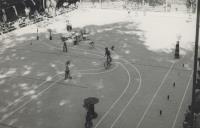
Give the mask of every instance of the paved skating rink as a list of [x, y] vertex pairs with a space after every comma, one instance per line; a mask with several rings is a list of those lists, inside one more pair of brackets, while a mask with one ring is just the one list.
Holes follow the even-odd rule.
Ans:
[[[191, 93], [193, 58], [195, 19], [193, 18], [188, 21], [188, 15], [186, 14], [172, 12], [167, 13], [155, 12], [146, 12], [145, 16], [142, 12], [131, 12], [129, 15], [126, 10], [96, 9], [84, 9], [82, 8], [69, 13], [61, 15], [49, 20], [17, 30], [0, 37], [0, 95], [0, 128], [14, 127], [19, 128], [84, 128], [86, 111], [83, 107], [83, 100], [88, 97], [95, 97], [99, 98], [99, 103], [95, 105], [95, 110], [98, 114], [98, 118], [93, 120], [94, 128], [182, 128], [182, 124], [184, 117], [184, 113], [191, 100]], [[65, 26], [65, 21], [69, 19], [74, 29], [85, 27], [90, 33], [89, 38], [95, 42], [95, 48], [90, 48], [87, 41], [81, 41], [78, 45], [74, 46], [69, 44], [67, 53], [62, 52], [62, 42], [59, 37], [66, 31]], [[104, 48], [114, 46], [116, 47], [112, 52], [113, 59], [112, 66], [106, 70], [103, 65], [105, 61]], [[65, 61], [71, 60], [70, 68], [72, 76], [72, 80], [64, 80]], [[174, 50], [177, 39], [180, 39], [180, 59], [174, 59]], [[52, 28], [53, 41], [48, 39], [49, 35], [47, 29]], [[37, 27], [39, 31], [39, 40], [36, 40]], [[162, 109], [162, 116], [158, 113]], [[175, 81], [175, 87], [172, 86]], [[169, 94], [169, 100], [166, 99]]]

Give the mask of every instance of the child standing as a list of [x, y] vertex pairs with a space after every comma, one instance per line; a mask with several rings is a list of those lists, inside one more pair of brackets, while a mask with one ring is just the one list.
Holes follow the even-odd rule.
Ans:
[[65, 81], [67, 79], [71, 79], [72, 77], [70, 75], [69, 64], [70, 66], [70, 61], [68, 61], [67, 60], [66, 64], [65, 68], [66, 66], [65, 71]]

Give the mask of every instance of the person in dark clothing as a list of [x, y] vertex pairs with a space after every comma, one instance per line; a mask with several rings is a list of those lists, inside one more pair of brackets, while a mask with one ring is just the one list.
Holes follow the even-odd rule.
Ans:
[[173, 84], [173, 87], [175, 87], [175, 81]]
[[72, 77], [70, 75], [69, 64], [70, 66], [70, 61], [68, 61], [66, 62], [65, 75], [65, 81], [67, 79], [71, 79]]
[[161, 117], [162, 114], [162, 110], [159, 111]]
[[177, 41], [175, 49], [175, 58], [178, 59], [179, 57], [179, 41]]
[[170, 96], [168, 94], [167, 96], [167, 100], [169, 100]]
[[105, 49], [105, 55], [107, 58], [107, 62], [111, 63], [112, 62], [111, 53], [109, 49], [108, 48], [107, 46]]
[[63, 52], [67, 52], [68, 51], [67, 48], [67, 44], [64, 40], [63, 45]]
[[96, 47], [95, 46], [94, 41], [90, 41], [89, 43], [89, 47], [92, 48]]
[[93, 125], [92, 118], [90, 111], [88, 111], [86, 115], [86, 117], [85, 128], [92, 128]]
[[114, 46], [113, 44], [111, 47], [112, 52], [113, 51], [115, 47]]
[[78, 45], [78, 37], [76, 36], [73, 37], [74, 43], [73, 41], [74, 45]]

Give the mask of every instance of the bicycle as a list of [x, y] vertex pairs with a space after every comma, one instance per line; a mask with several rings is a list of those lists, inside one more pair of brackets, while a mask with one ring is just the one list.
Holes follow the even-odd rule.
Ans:
[[90, 41], [89, 44], [89, 48], [93, 49], [94, 47], [95, 49], [95, 45], [93, 41]]
[[111, 65], [111, 58], [110, 58], [106, 59], [106, 61], [104, 63], [104, 65], [105, 69], [109, 69]]

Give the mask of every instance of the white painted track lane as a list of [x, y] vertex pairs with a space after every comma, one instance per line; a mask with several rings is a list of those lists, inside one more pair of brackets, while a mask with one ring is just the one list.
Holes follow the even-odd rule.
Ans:
[[[97, 123], [94, 128], [97, 128], [103, 121], [116, 105], [124, 95], [127, 91], [130, 86], [130, 74], [128, 70], [124, 65], [123, 63], [117, 62], [118, 63], [122, 66], [127, 73], [129, 78], [127, 86], [125, 88], [118, 98], [116, 99], [106, 112], [100, 119]], [[136, 69], [138, 68], [126, 60], [124, 59], [120, 59], [123, 61], [127, 63], [127, 61], [132, 68], [133, 66], [133, 70], [134, 68], [139, 76], [140, 82], [138, 87], [136, 91], [137, 92], [134, 92], [132, 97], [129, 99], [127, 99], [128, 104], [127, 102], [126, 105], [127, 106], [128, 106], [131, 100], [135, 97], [139, 90], [141, 85], [141, 77], [139, 69]], [[85, 51], [83, 52], [87, 51], [87, 54], [93, 55], [101, 57], [103, 57], [102, 55], [97, 55], [100, 54], [97, 52], [95, 54], [93, 53], [89, 53], [91, 52], [88, 50], [76, 48], [70, 48], [73, 49], [83, 51]], [[115, 122], [116, 122], [123, 112], [124, 111], [126, 110], [124, 109], [123, 109], [119, 111], [119, 114], [114, 121]], [[52, 48], [56, 48], [57, 50], [57, 47], [52, 46], [46, 43], [44, 44]], [[76, 52], [78, 51], [74, 51], [72, 52]], [[104, 52], [102, 52], [100, 53], [101, 54]], [[100, 46], [99, 43], [98, 45]], [[97, 53], [98, 53], [98, 54], [96, 54]]]
[[144, 112], [136, 127], [137, 128], [139, 128], [142, 122], [150, 108], [152, 104], [158, 93], [163, 85], [165, 80], [166, 80], [168, 76], [175, 64], [175, 62], [172, 64], [171, 65], [169, 69], [162, 80], [160, 86], [158, 87], [151, 100]]
[[118, 98], [116, 99], [105, 113], [100, 119], [97, 123], [94, 128], [97, 128], [107, 116], [110, 112], [116, 105], [126, 92], [130, 85], [130, 74], [126, 67], [122, 64], [120, 62], [120, 65], [124, 68], [128, 75], [128, 82], [125, 88]]
[[188, 90], [191, 83], [193, 72], [191, 74], [188, 82], [183, 96], [180, 103], [179, 107], [174, 120], [171, 128], [175, 128], [178, 117], [180, 113], [181, 108], [183, 104], [185, 98]]
[[141, 74], [138, 68], [134, 65], [129, 62], [127, 63], [130, 64], [136, 71], [139, 75], [139, 85], [136, 91], [128, 101], [128, 102], [124, 107], [118, 116], [111, 125], [111, 127], [109, 128], [113, 128], [114, 127], [116, 123], [120, 118], [124, 112], [124, 110], [125, 112], [127, 108], [132, 101], [138, 93], [140, 90], [142, 83], [142, 79]]
[[[30, 99], [21, 105], [17, 108], [7, 114], [6, 114], [1, 118], [0, 122], [3, 122], [4, 121], [17, 112], [23, 108], [28, 104], [34, 100], [34, 98], [30, 98]], [[57, 80], [51, 84], [46, 88], [41, 91], [36, 95], [37, 97], [42, 95], [45, 92], [52, 87], [56, 85], [56, 83], [63, 79], [62, 76], [61, 78]], [[111, 72], [115, 70], [117, 68], [118, 68], [119, 65], [117, 63], [116, 66], [109, 70], [101, 71], [103, 72], [91, 73], [82, 73], [80, 74], [90, 75], [99, 74]], [[4, 108], [2, 109], [7, 109], [12, 106], [19, 103], [25, 96], [21, 96], [21, 97], [17, 99], [11, 104], [10, 104]], [[38, 88], [44, 85], [44, 83], [46, 83], [49, 81], [47, 80], [43, 82], [36, 88]], [[91, 55], [96, 55], [94, 56], [102, 57], [101, 55], [93, 54], [91, 52]], [[88, 69], [86, 70], [79, 70], [82, 71], [90, 71], [95, 69]], [[63, 73], [59, 73], [53, 76], [54, 77], [55, 77], [64, 73], [63, 71]], [[50, 46], [49, 44], [48, 46]], [[88, 54], [90, 54], [89, 52]], [[95, 70], [97, 70], [96, 68]]]
[[[1, 118], [0, 122], [3, 122], [4, 121], [11, 116], [23, 108], [27, 105], [34, 100], [34, 98], [30, 98], [30, 99], [21, 105], [19, 105], [21, 106], [17, 108], [10, 112], [8, 112], [10, 113], [5, 115]], [[61, 78], [57, 80], [48, 86], [48, 87], [37, 93], [36, 97], [42, 96], [42, 94], [52, 87], [56, 85], [56, 83], [60, 81], [61, 80], [63, 80], [63, 77], [61, 77]], [[115, 67], [110, 70], [106, 70], [101, 72], [93, 73], [82, 73], [80, 74], [92, 75], [97, 74], [95, 75], [99, 74], [111, 72], [115, 70], [117, 67], [118, 69], [118, 63]], [[60, 74], [56, 74], [59, 75], [64, 74], [64, 72]], [[91, 69], [87, 69], [90, 71], [91, 71]], [[19, 98], [21, 99], [24, 97]], [[88, 70], [83, 70], [86, 71]], [[74, 75], [73, 73], [72, 76]], [[12, 105], [14, 105], [13, 103]]]

